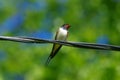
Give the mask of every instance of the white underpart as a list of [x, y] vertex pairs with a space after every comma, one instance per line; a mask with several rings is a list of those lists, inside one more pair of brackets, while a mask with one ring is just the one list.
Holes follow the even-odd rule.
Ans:
[[57, 36], [57, 40], [60, 40], [65, 41], [67, 37], [67, 33], [68, 33], [66, 29], [60, 28], [59, 29]]

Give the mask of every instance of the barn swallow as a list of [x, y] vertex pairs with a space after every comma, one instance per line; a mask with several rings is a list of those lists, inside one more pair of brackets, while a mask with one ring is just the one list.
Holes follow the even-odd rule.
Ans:
[[[69, 24], [65, 24], [61, 26], [56, 33], [55, 38], [55, 40], [63, 41], [67, 41], [66, 40], [68, 36], [68, 30], [70, 27], [70, 25]], [[51, 58], [52, 60], [54, 56], [55, 56], [62, 46], [62, 45], [55, 43], [54, 42], [53, 47], [51, 53], [48, 58], [46, 62], [46, 65], [48, 65], [51, 60]]]

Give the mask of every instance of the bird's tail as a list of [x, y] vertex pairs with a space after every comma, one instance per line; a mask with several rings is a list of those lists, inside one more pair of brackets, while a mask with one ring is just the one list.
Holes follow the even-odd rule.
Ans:
[[50, 55], [47, 59], [46, 64], [45, 62], [46, 67], [50, 62], [52, 58], [51, 57]]

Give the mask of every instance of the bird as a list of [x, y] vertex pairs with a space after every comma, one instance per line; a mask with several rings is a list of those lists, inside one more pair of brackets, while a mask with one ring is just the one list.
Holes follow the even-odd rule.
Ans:
[[[70, 25], [68, 24], [63, 24], [57, 31], [55, 36], [55, 40], [63, 41], [67, 41], [66, 40], [68, 36], [68, 30], [70, 27]], [[47, 66], [50, 62], [52, 58], [53, 59], [58, 52], [62, 46], [62, 45], [55, 43], [54, 42], [51, 53], [50, 54], [47, 59], [46, 64]]]

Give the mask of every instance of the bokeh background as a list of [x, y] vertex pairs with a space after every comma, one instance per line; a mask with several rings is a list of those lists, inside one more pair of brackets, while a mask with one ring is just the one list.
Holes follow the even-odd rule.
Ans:
[[[25, 36], [38, 38], [49, 39], [54, 39], [55, 32], [59, 27], [65, 23], [71, 24], [71, 28], [69, 30], [69, 34], [68, 41], [81, 42], [98, 43], [105, 44], [120, 45], [120, 0], [0, 0], [0, 36]], [[5, 41], [0, 41], [0, 80], [120, 80], [120, 52], [110, 51], [104, 51], [88, 49], [82, 49], [70, 47], [63, 46], [62, 48], [56, 56], [46, 68], [45, 63], [47, 58], [51, 51], [52, 44], [33, 44], [21, 43]]]

